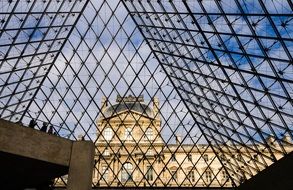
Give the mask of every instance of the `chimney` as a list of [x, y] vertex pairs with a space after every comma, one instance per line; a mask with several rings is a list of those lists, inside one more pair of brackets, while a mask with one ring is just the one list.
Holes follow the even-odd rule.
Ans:
[[102, 97], [101, 106], [101, 111], [104, 112], [107, 106], [107, 101], [106, 97]]
[[291, 139], [290, 135], [286, 134], [285, 134], [283, 138], [282, 137], [283, 143], [287, 143], [291, 144], [292, 142], [291, 143]]
[[159, 117], [159, 99], [156, 97], [154, 97], [153, 100], [153, 109], [154, 115], [155, 117]]
[[175, 135], [176, 140], [176, 144], [179, 145], [180, 144], [182, 139], [180, 135], [176, 134], [178, 135]]
[[273, 136], [268, 136], [266, 139], [266, 141], [269, 145], [274, 146], [275, 144], [275, 142], [274, 144], [275, 140]]

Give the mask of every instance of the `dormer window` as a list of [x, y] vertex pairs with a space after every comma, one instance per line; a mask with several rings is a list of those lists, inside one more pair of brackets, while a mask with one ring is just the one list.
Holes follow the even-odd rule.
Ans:
[[209, 159], [208, 154], [204, 154], [203, 157], [204, 161], [207, 162], [208, 162]]
[[192, 162], [192, 154], [190, 153], [188, 154], [187, 155], [188, 161], [191, 162]]
[[106, 141], [110, 141], [113, 137], [113, 132], [111, 128], [109, 127], [107, 127], [104, 131], [104, 137]]

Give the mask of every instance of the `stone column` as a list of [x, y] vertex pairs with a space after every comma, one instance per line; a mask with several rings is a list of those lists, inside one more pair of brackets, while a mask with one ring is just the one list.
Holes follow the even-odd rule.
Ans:
[[90, 190], [92, 187], [92, 177], [94, 165], [94, 156], [95, 150], [94, 145], [92, 142], [88, 141], [78, 141], [73, 143], [69, 168], [68, 182], [67, 186], [67, 190]]

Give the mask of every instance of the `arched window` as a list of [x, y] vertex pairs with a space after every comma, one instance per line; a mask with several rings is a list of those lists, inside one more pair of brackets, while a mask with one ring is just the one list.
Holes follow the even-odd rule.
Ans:
[[130, 128], [126, 128], [125, 131], [125, 140], [132, 140], [132, 129]]
[[153, 132], [152, 128], [148, 127], [146, 130], [145, 135], [146, 140], [153, 140]]
[[131, 163], [127, 162], [123, 164], [121, 174], [121, 180], [122, 182], [131, 181], [132, 179], [132, 173], [133, 167]]
[[107, 127], [104, 131], [104, 137], [106, 141], [110, 141], [111, 140], [113, 136], [113, 132], [111, 128], [109, 127]]

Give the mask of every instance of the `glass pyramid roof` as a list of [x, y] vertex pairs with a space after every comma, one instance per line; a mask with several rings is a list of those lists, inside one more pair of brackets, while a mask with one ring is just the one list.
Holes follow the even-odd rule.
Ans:
[[[191, 163], [199, 177], [190, 186], [223, 187], [228, 183], [232, 186], [238, 186], [292, 151], [293, 125], [293, 3], [289, 0], [224, 0], [155, 0], [80, 0], [76, 1], [66, 0], [9, 0], [1, 1], [0, 12], [0, 117], [7, 120], [28, 124], [32, 117], [39, 123], [48, 121], [60, 136], [74, 140], [81, 134], [88, 140], [96, 141], [104, 133], [97, 128], [97, 120], [103, 114], [101, 102], [106, 99], [111, 107], [116, 104], [116, 97], [143, 96], [145, 105], [152, 108], [155, 97], [160, 101], [157, 115], [162, 121], [156, 138], [162, 138], [165, 147], [164, 151], [185, 153], [186, 160], [193, 149], [201, 155]], [[152, 182], [146, 181], [148, 187], [163, 181], [163, 173], [156, 173], [155, 178]], [[163, 161], [163, 168], [172, 176], [171, 158]], [[185, 180], [190, 181], [190, 173], [183, 172], [184, 180], [174, 185], [183, 188]], [[208, 161], [202, 161], [207, 151], [212, 151], [214, 156]], [[179, 146], [174, 146], [178, 133], [183, 138]], [[145, 174], [137, 163], [132, 167], [144, 176]], [[219, 170], [211, 170], [214, 162], [220, 163]], [[114, 182], [119, 176], [105, 184], [110, 187], [116, 186]], [[175, 159], [178, 171], [185, 165]], [[206, 171], [211, 171], [211, 179], [206, 183]], [[145, 181], [136, 181], [133, 186], [143, 186]], [[227, 176], [227, 180], [221, 181], [222, 169]], [[204, 171], [197, 170], [200, 164], [206, 166]], [[150, 165], [156, 162], [159, 158], [147, 161]], [[128, 151], [128, 158], [133, 159], [132, 151]], [[155, 154], [161, 154], [164, 150], [155, 150]], [[141, 139], [134, 143], [139, 147]], [[120, 150], [112, 150], [117, 156]], [[125, 106], [126, 102], [122, 101], [119, 106]], [[122, 143], [122, 148], [127, 149], [126, 144]], [[126, 119], [119, 117], [121, 123]], [[97, 146], [96, 152], [102, 154]], [[155, 146], [150, 142], [149, 148]], [[112, 162], [107, 162], [109, 168]], [[140, 153], [146, 154], [139, 148]], [[119, 185], [126, 186], [126, 182]]]

